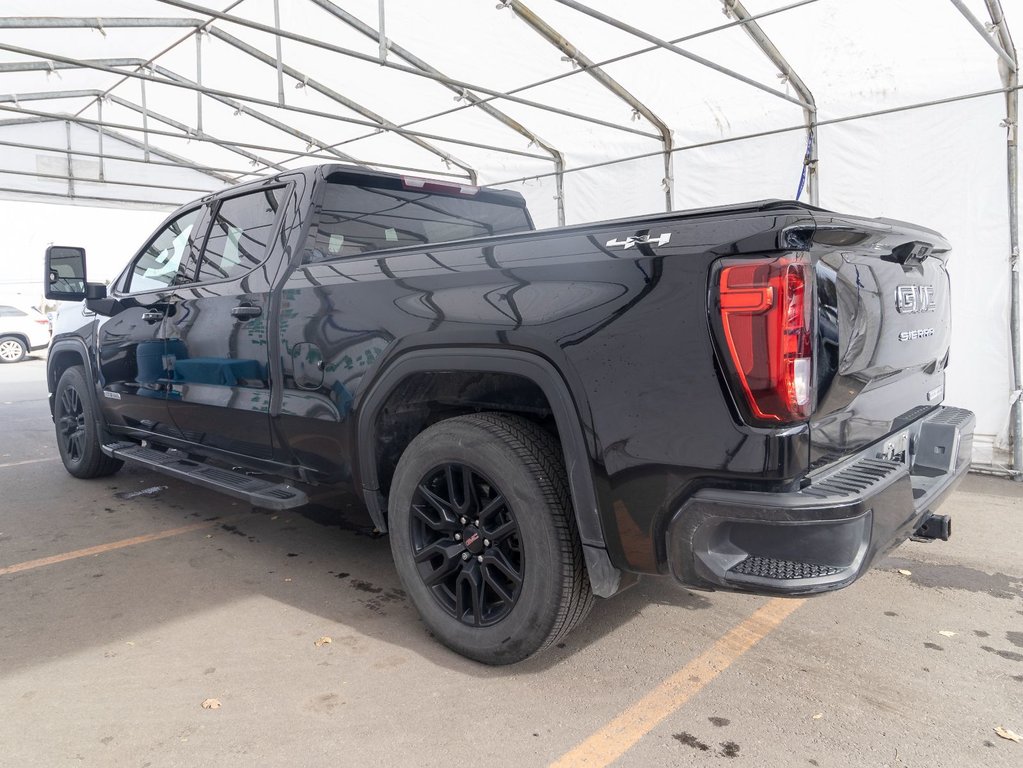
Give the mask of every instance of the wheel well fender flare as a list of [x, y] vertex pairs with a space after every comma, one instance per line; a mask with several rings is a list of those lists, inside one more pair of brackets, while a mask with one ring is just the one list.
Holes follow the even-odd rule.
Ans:
[[[90, 384], [88, 394], [98, 423], [102, 417], [95, 385], [96, 381], [93, 365], [87, 346], [81, 339], [73, 338], [68, 338], [56, 341], [50, 347], [47, 358], [47, 379], [51, 417], [53, 418], [56, 389], [60, 378], [54, 361], [69, 355], [79, 358], [85, 371], [86, 379]], [[65, 366], [60, 369], [61, 374], [70, 366]], [[97, 423], [101, 428], [102, 424]]]
[[497, 348], [452, 348], [409, 351], [390, 363], [370, 386], [360, 404], [357, 419], [358, 470], [364, 497], [374, 523], [381, 530], [386, 530], [385, 499], [380, 489], [376, 452], [376, 424], [380, 411], [395, 388], [411, 374], [435, 371], [464, 371], [515, 375], [529, 380], [540, 388], [551, 407], [561, 440], [572, 501], [581, 542], [588, 547], [605, 547], [589, 455], [575, 401], [563, 377], [549, 361], [538, 355], [518, 350]]

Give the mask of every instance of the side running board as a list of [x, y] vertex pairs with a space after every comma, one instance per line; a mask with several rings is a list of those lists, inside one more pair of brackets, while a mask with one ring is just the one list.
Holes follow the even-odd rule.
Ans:
[[308, 504], [308, 498], [304, 492], [284, 483], [276, 483], [240, 472], [190, 460], [178, 451], [162, 451], [129, 442], [121, 442], [101, 446], [106, 455], [208, 488], [246, 501], [255, 506], [272, 510], [283, 510]]

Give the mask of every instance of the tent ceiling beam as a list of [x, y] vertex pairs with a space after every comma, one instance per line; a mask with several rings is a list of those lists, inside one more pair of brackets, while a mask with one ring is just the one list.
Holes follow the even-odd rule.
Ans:
[[[866, 119], [993, 96], [1006, 94], [1011, 90], [1007, 88], [998, 88], [910, 104], [817, 121], [819, 127], [834, 125]], [[674, 147], [671, 152], [675, 153], [745, 141], [805, 130], [805, 125], [799, 124], [749, 133]], [[657, 156], [660, 152], [639, 153], [570, 168], [565, 173], [579, 172]], [[494, 181], [483, 185], [487, 187], [507, 185], [543, 177], [546, 174], [529, 174], [531, 175]], [[1022, 86], [1017, 85], [1012, 90], [1019, 91]]]
[[641, 115], [651, 123], [659, 132], [664, 154], [664, 176], [662, 182], [665, 193], [665, 210], [672, 211], [672, 135], [669, 126], [628, 90], [598, 66], [587, 56], [537, 14], [518, 0], [507, 0], [502, 7], [510, 7], [516, 15], [548, 42], [580, 66], [598, 83], [632, 108], [635, 114]]
[[745, 32], [792, 86], [802, 101], [806, 103], [804, 110], [808, 142], [808, 150], [805, 162], [808, 194], [811, 205], [819, 205], [818, 181], [817, 110], [815, 99], [809, 88], [777, 48], [763, 29], [751, 16], [740, 0], [721, 0], [727, 12], [736, 18], [747, 22], [741, 26]]
[[[0, 104], [7, 103], [17, 103], [21, 101], [60, 100], [82, 98], [96, 98], [102, 95], [102, 91], [95, 89], [83, 89], [85, 90], [65, 91], [39, 92], [0, 96]], [[221, 182], [229, 183], [233, 180], [229, 177], [212, 171], [207, 167], [173, 155], [174, 160], [179, 164], [208, 175], [212, 176]], [[121, 106], [142, 113], [142, 107], [125, 99], [111, 95], [110, 99]], [[149, 112], [154, 118], [167, 124], [173, 124], [177, 127], [187, 130], [184, 126], [149, 110]], [[66, 116], [54, 115], [53, 120], [68, 121]], [[145, 144], [132, 141], [128, 142], [138, 146], [145, 151]], [[101, 160], [105, 157], [102, 151], [96, 154]], [[122, 141], [128, 137], [117, 137]], [[148, 162], [149, 158], [144, 158], [143, 162]], [[153, 148], [153, 154], [159, 151]]]
[[[39, 58], [45, 62], [28, 62], [35, 65], [32, 69], [49, 69], [48, 63], [52, 61], [57, 69], [61, 64], [111, 73], [129, 78], [143, 80], [202, 93], [208, 96], [217, 95], [245, 102], [362, 126], [375, 128], [378, 133], [388, 130], [370, 121], [293, 105], [280, 106], [275, 102], [249, 95], [209, 88], [190, 82], [178, 82], [139, 71], [126, 72], [109, 65], [107, 60], [82, 60], [47, 52], [38, 51], [0, 43], [0, 49], [23, 55]], [[402, 129], [396, 126], [390, 132], [401, 133], [519, 156], [547, 160], [545, 156], [508, 148], [446, 136]], [[147, 63], [140, 59], [120, 60], [120, 66], [137, 65], [140, 61], [147, 67]], [[2, 71], [16, 71], [25, 64], [17, 63]]]
[[[504, 94], [513, 95], [583, 73], [583, 69], [573, 68], [561, 73], [508, 90]], [[404, 128], [456, 113], [477, 105], [472, 103], [466, 103], [445, 110], [402, 123], [400, 127]], [[738, 26], [747, 22], [741, 21], [733, 21], [671, 40], [674, 45]], [[658, 50], [658, 45], [649, 46], [596, 62], [596, 66], [602, 67]], [[818, 2], [820, 0], [798, 0], [796, 2], [751, 16], [751, 20], [757, 20]], [[497, 96], [487, 96], [479, 99], [479, 104], [489, 103], [501, 97]], [[365, 137], [361, 136], [332, 145], [336, 147], [356, 141]], [[653, 138], [659, 138], [655, 135], [645, 134]], [[370, 137], [375, 134], [365, 134]]]
[[955, 6], [986, 42], [1011, 69], [1016, 67], [1014, 56], [988, 31], [984, 25], [972, 12], [965, 4], [962, 0], [951, 0], [951, 3]]
[[[345, 96], [295, 68], [284, 64], [249, 44], [215, 27], [209, 27], [208, 34], [264, 64], [282, 69], [284, 73], [338, 104], [361, 115], [386, 130], [391, 131], [398, 128], [397, 124], [363, 105]], [[472, 183], [476, 184], [477, 174], [474, 168], [416, 134], [402, 131], [393, 131], [425, 150], [437, 156], [447, 165], [453, 165], [464, 170]], [[281, 100], [279, 107], [288, 108]], [[498, 149], [488, 145], [487, 149]]]
[[195, 28], [210, 23], [197, 19], [168, 17], [5, 17], [0, 19], [0, 28], [21, 29], [74, 28], [86, 28], [101, 31], [108, 28]]
[[[93, 179], [85, 177], [76, 177], [72, 174], [65, 175], [48, 173], [40, 171], [22, 171], [10, 169], [3, 169], [0, 174], [7, 175], [24, 176], [69, 182], [69, 192], [68, 197], [75, 198], [73, 187], [73, 182], [92, 182], [120, 186], [137, 187], [176, 191], [195, 192], [204, 195], [212, 193], [215, 189], [161, 184], [134, 180], [130, 180]], [[49, 151], [67, 155], [73, 154], [62, 148], [53, 148]]]
[[379, 32], [367, 24], [338, 6], [330, 0], [310, 0], [316, 5], [343, 22], [379, 44], [382, 51], [390, 50], [413, 66], [421, 70], [432, 73], [442, 78], [444, 86], [467, 101], [479, 107], [481, 111], [523, 136], [550, 154], [555, 167], [557, 215], [559, 225], [565, 225], [563, 174], [565, 165], [563, 153], [542, 139], [535, 133], [493, 105], [483, 102], [481, 98], [468, 90], [452, 85], [449, 78], [442, 72], [391, 39], [386, 38], [383, 29], [383, 0], [381, 0], [381, 27]]
[[668, 41], [664, 40], [615, 18], [602, 13], [573, 0], [555, 0], [555, 1], [630, 34], [727, 76], [782, 99], [805, 108], [811, 106], [799, 99], [777, 90], [710, 60], [687, 51]]
[[303, 35], [284, 30], [276, 30], [271, 26], [181, 0], [159, 0], [159, 2], [246, 27], [272, 35], [279, 34], [284, 38], [320, 49], [434, 81], [446, 85], [452, 85], [462, 89], [474, 91], [515, 102], [544, 111], [622, 131], [657, 138], [656, 136], [627, 125], [622, 125], [539, 102], [534, 101], [465, 81], [450, 78], [391, 61], [381, 61], [378, 57], [332, 44]]
[[[316, 146], [333, 155], [337, 158], [357, 165], [368, 166], [364, 162], [350, 155], [328, 147], [327, 143], [292, 127], [262, 112], [247, 106], [236, 100], [212, 94], [205, 94], [210, 98], [232, 108], [237, 112], [250, 116], [286, 134], [306, 142], [307, 147]], [[154, 65], [153, 70], [167, 78], [178, 82], [193, 83], [178, 73], [161, 66]], [[279, 164], [267, 167], [283, 168]], [[203, 132], [197, 124], [196, 132]]]
[[[165, 160], [146, 160], [142, 158], [116, 154], [96, 152], [78, 149], [72, 149], [70, 153], [75, 156], [101, 159], [111, 161], [170, 167], [189, 167], [210, 175], [215, 175], [228, 183], [233, 183], [238, 176], [261, 175], [256, 172], [216, 166], [199, 165], [159, 148], [153, 147], [150, 153], [154, 156], [169, 158]], [[65, 151], [51, 146], [4, 140], [0, 139], [0, 146], [29, 150], [37, 152], [60, 152]], [[142, 148], [142, 143], [120, 134], [106, 129], [105, 134], [125, 143]], [[51, 121], [36, 118], [26, 121], [0, 121], [0, 128], [19, 122], [33, 122], [37, 123], [59, 121], [66, 119], [56, 115]], [[84, 125], [80, 127], [96, 130], [95, 126]], [[5, 172], [0, 169], [0, 174]]]
[[[143, 205], [147, 208], [154, 208], [162, 210], [174, 210], [180, 206], [176, 203], [168, 203], [163, 201], [143, 200], [136, 198], [120, 198], [78, 194], [73, 198], [74, 202], [85, 201], [106, 204], [114, 203], [132, 205]], [[6, 187], [0, 187], [0, 193], [6, 193], [18, 195], [28, 198], [57, 198], [56, 202], [62, 202], [67, 203], [71, 198], [64, 194]]]
[[[251, 149], [293, 156], [293, 159], [303, 158], [336, 162], [336, 158], [309, 152], [295, 152], [294, 149], [241, 142], [229, 142], [193, 132], [186, 134], [150, 128], [149, 133], [155, 135], [198, 142], [214, 144], [230, 151], [237, 149]], [[28, 109], [24, 107], [14, 107], [0, 104], [0, 111], [16, 113], [37, 118], [37, 120], [0, 121], [0, 126], [24, 122], [34, 122], [70, 120], [75, 123], [103, 129], [109, 133], [111, 128], [118, 130], [140, 133], [144, 130], [140, 126], [114, 123], [85, 118], [75, 115], [66, 115]], [[372, 166], [416, 173], [464, 179], [464, 175], [448, 172], [442, 172], [410, 166], [367, 161]], [[256, 158], [251, 160], [254, 167], [260, 164], [260, 159]], [[253, 175], [259, 174], [254, 171]]]

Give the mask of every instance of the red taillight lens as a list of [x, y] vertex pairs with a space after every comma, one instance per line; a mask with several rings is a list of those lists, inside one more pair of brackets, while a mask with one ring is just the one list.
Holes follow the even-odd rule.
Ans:
[[812, 411], [812, 331], [810, 265], [805, 257], [798, 255], [780, 257], [724, 260], [719, 273], [718, 296], [723, 336], [733, 370], [753, 415], [757, 419], [773, 422], [792, 422], [806, 419]]

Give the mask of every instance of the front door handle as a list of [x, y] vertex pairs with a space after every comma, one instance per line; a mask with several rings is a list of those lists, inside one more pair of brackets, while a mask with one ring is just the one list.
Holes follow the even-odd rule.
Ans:
[[145, 311], [141, 316], [143, 321], [151, 324], [162, 320], [165, 314], [161, 311], [155, 310]]
[[262, 312], [262, 308], [258, 306], [245, 305], [241, 305], [231, 309], [231, 315], [239, 320], [246, 321], [254, 318], [260, 316]]

